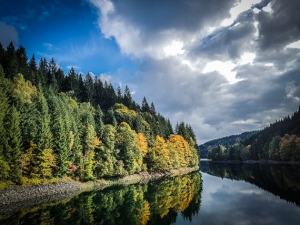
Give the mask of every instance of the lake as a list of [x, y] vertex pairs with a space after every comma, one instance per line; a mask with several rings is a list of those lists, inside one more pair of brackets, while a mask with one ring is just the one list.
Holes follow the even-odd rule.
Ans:
[[83, 193], [73, 198], [20, 211], [11, 215], [0, 215], [0, 224], [101, 224], [105, 225], [116, 224], [120, 225], [151, 224], [161, 224], [165, 225], [174, 224], [300, 224], [300, 185], [299, 166], [291, 165], [263, 165], [229, 164], [206, 162], [201, 162], [201, 172], [196, 172], [186, 175], [163, 179], [146, 184], [137, 184], [124, 187], [118, 186], [107, 188], [103, 190]]

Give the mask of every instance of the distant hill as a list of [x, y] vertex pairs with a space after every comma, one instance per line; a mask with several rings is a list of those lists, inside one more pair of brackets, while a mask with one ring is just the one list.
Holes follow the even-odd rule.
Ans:
[[226, 144], [219, 142], [214, 142], [217, 146], [208, 148], [208, 158], [218, 161], [235, 160], [264, 160], [287, 161], [300, 161], [300, 106], [299, 110], [290, 115], [286, 116], [282, 119], [278, 120], [256, 133], [242, 141], [231, 144]]
[[229, 145], [233, 145], [234, 143], [242, 141], [248, 138], [257, 133], [259, 132], [257, 131], [248, 131], [250, 132], [246, 132], [236, 135], [232, 135], [217, 139], [212, 140], [205, 143], [201, 145], [199, 145], [200, 153], [200, 157], [203, 158], [207, 158], [208, 152], [208, 150], [219, 145], [223, 145], [224, 146]]

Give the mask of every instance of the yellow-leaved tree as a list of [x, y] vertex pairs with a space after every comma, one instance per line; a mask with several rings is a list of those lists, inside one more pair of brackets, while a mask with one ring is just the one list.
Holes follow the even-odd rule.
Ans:
[[147, 169], [147, 165], [146, 156], [148, 152], [148, 143], [147, 139], [143, 133], [138, 133], [137, 136], [137, 142], [136, 144], [137, 148], [141, 153], [143, 158], [142, 171], [148, 170]]
[[37, 95], [37, 90], [36, 88], [30, 81], [26, 81], [21, 73], [18, 73], [14, 78], [13, 86], [14, 88], [13, 93], [13, 97], [20, 100], [23, 103], [31, 103], [31, 97]]
[[171, 169], [170, 163], [171, 159], [170, 155], [170, 151], [164, 139], [158, 135], [157, 135], [152, 147], [149, 152], [149, 163], [148, 168], [153, 171], [162, 170], [167, 170]]

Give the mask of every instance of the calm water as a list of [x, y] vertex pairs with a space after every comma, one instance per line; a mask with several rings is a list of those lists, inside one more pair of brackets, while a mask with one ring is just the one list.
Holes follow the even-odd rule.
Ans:
[[201, 162], [201, 173], [198, 172], [178, 177], [165, 179], [147, 184], [141, 184], [124, 187], [114, 187], [99, 191], [84, 193], [71, 199], [40, 206], [9, 215], [0, 215], [0, 224], [101, 224], [105, 225], [116, 224], [124, 224], [128, 225], [143, 224], [247, 224], [300, 224], [300, 183], [299, 166], [263, 165], [218, 164], [207, 162]]

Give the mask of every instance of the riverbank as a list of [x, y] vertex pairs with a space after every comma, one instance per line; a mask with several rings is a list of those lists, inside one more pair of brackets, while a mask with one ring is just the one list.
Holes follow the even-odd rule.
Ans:
[[210, 161], [210, 162], [215, 163], [229, 163], [246, 164], [273, 164], [286, 165], [290, 164], [291, 165], [300, 165], [300, 161], [282, 161], [266, 160], [247, 160], [243, 161], [237, 160], [231, 160], [221, 161], [215, 160], [217, 161], [211, 160]]
[[56, 184], [35, 185], [23, 186], [11, 186], [8, 188], [0, 191], [0, 214], [8, 214], [19, 211], [23, 209], [29, 208], [40, 205], [62, 200], [73, 197], [83, 192], [95, 190], [99, 190], [115, 185], [127, 185], [139, 183], [147, 183], [153, 180], [157, 180], [166, 177], [171, 177], [190, 173], [191, 172], [199, 170], [199, 167], [195, 167], [191, 168], [182, 168], [174, 170], [169, 171], [157, 172], [143, 172], [119, 178], [104, 179], [82, 183], [83, 182], [73, 181], [74, 180], [60, 182]]

